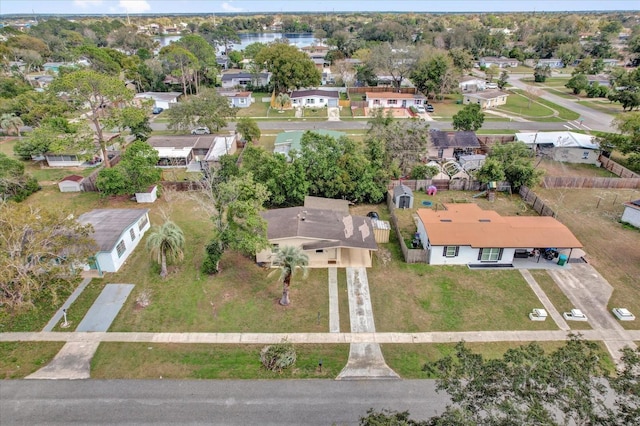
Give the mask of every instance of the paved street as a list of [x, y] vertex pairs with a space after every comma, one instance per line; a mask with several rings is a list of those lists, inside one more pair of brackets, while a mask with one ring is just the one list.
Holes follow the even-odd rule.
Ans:
[[359, 417], [372, 407], [379, 409], [409, 410], [413, 418], [425, 419], [443, 411], [447, 401], [446, 395], [435, 393], [435, 382], [430, 380], [378, 381], [286, 380], [252, 381], [224, 380], [220, 381], [128, 380], [64, 381], [2, 381], [0, 388], [0, 422], [3, 426], [18, 424], [149, 424], [280, 425], [357, 425]]

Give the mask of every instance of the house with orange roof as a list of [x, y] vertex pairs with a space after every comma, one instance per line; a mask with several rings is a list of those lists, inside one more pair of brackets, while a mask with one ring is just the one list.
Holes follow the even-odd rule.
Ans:
[[365, 98], [368, 108], [408, 108], [412, 106], [422, 106], [427, 104], [427, 98], [423, 95], [418, 93], [414, 94], [407, 93], [385, 92], [365, 92]]
[[421, 245], [427, 252], [427, 263], [435, 265], [467, 265], [471, 267], [508, 267], [513, 265], [514, 258], [539, 256], [546, 248], [553, 248], [558, 251], [567, 252], [569, 261], [574, 249], [582, 248], [582, 245], [567, 227], [553, 217], [547, 216], [502, 216], [494, 211], [484, 210], [474, 203], [462, 203], [458, 204], [444, 204], [445, 210], [421, 209], [416, 210], [419, 218], [417, 225]]

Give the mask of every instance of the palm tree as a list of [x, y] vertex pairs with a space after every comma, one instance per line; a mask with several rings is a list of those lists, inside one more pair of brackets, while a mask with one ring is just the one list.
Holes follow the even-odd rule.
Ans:
[[289, 95], [285, 93], [279, 93], [275, 100], [276, 104], [280, 107], [280, 112], [282, 112], [284, 107], [290, 103], [291, 99]]
[[289, 246], [284, 246], [277, 252], [273, 263], [279, 266], [280, 276], [279, 281], [283, 283], [283, 292], [282, 297], [279, 303], [284, 306], [290, 305], [289, 294], [289, 289], [292, 275], [299, 269], [303, 272], [303, 278], [306, 278], [308, 274], [308, 256], [297, 247]]
[[20, 130], [20, 126], [24, 126], [24, 122], [17, 116], [13, 113], [5, 113], [0, 116], [0, 128], [4, 129], [8, 133], [10, 129], [14, 129], [19, 138], [21, 137]]
[[146, 247], [161, 266], [160, 276], [164, 279], [167, 275], [167, 260], [172, 261], [182, 261], [184, 256], [183, 250], [185, 242], [184, 235], [182, 231], [174, 222], [167, 220], [162, 226], [154, 226], [146, 243]]

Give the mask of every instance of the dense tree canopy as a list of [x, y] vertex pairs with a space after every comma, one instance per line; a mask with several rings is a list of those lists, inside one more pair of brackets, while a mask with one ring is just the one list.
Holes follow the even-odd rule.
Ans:
[[282, 43], [276, 43], [267, 46], [260, 50], [255, 58], [255, 62], [263, 65], [266, 70], [272, 73], [271, 80], [271, 84], [277, 93], [285, 92], [303, 87], [315, 87], [320, 85], [321, 81], [321, 76], [320, 72], [308, 55], [298, 49], [297, 47]]
[[453, 126], [455, 130], [464, 131], [475, 131], [481, 128], [484, 121], [484, 115], [479, 104], [474, 104], [470, 103], [465, 106], [453, 116]]
[[207, 88], [201, 90], [200, 94], [189, 96], [170, 108], [166, 113], [169, 119], [169, 128], [175, 131], [186, 131], [198, 126], [206, 126], [212, 131], [217, 131], [221, 128], [226, 126], [228, 121], [234, 118], [236, 114], [236, 108], [230, 106], [228, 98], [221, 95], [212, 89]]
[[39, 189], [36, 179], [29, 175], [25, 174], [24, 166], [20, 161], [10, 158], [5, 153], [0, 153], [0, 204], [7, 200], [22, 201], [32, 193]]

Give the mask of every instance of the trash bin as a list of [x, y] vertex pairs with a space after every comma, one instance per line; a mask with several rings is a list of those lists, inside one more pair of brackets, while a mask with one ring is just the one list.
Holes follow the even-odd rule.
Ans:
[[564, 254], [560, 254], [558, 258], [558, 260], [557, 264], [561, 266], [564, 266], [566, 263], [568, 259], [568, 256]]

